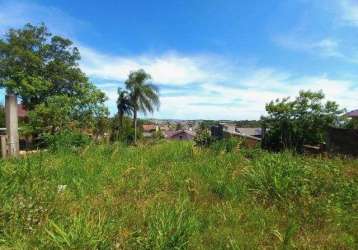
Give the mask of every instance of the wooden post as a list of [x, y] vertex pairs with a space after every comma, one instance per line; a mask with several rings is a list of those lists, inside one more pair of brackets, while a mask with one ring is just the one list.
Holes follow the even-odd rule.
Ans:
[[17, 103], [17, 98], [15, 94], [8, 93], [5, 97], [6, 122], [7, 144], [8, 145], [7, 150], [9, 157], [13, 156], [17, 157], [19, 154], [19, 146], [18, 125]]
[[7, 148], [6, 135], [2, 135], [0, 136], [1, 144], [1, 152], [2, 158], [6, 158], [7, 156]]

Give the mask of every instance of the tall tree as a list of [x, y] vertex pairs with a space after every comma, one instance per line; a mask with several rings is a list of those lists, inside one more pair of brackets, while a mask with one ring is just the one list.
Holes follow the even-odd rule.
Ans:
[[27, 108], [31, 109], [36, 105], [43, 102], [49, 96], [66, 94], [70, 96], [74, 96], [81, 93], [82, 87], [86, 87], [90, 84], [86, 76], [79, 67], [78, 62], [80, 59], [80, 55], [79, 51], [70, 40], [50, 33], [45, 25], [34, 26], [30, 24], [26, 24], [22, 29], [10, 29], [6, 34], [4, 39], [0, 39], [0, 87], [4, 87], [11, 92], [20, 96]]
[[141, 112], [145, 114], [148, 112], [153, 113], [155, 108], [159, 108], [160, 103], [159, 98], [159, 91], [157, 87], [153, 84], [149, 82], [151, 80], [151, 76], [142, 69], [131, 72], [128, 78], [125, 83], [126, 87], [130, 94], [131, 103], [133, 108], [133, 124], [135, 132], [134, 138], [134, 142], [136, 143], [137, 131], [137, 113]]
[[[26, 24], [22, 29], [10, 29], [2, 40], [0, 37], [0, 87], [6, 88], [8, 92], [18, 95], [21, 99], [23, 103], [30, 111], [39, 112], [37, 116], [35, 113], [32, 117], [38, 119], [34, 124], [39, 124], [45, 128], [52, 127], [51, 131], [55, 131], [65, 126], [63, 122], [68, 121], [75, 122], [81, 127], [94, 126], [98, 114], [106, 115], [104, 103], [106, 99], [105, 95], [93, 85], [79, 67], [80, 53], [70, 40], [50, 33], [45, 25], [34, 26], [30, 24]], [[65, 112], [55, 112], [63, 108]], [[57, 119], [50, 119], [51, 116]], [[41, 119], [41, 114], [44, 115]]]
[[118, 88], [118, 93], [117, 106], [119, 121], [119, 128], [121, 129], [123, 126], [123, 119], [124, 115], [131, 115], [132, 113], [132, 106], [130, 96], [128, 92], [129, 91], [123, 90], [120, 88]]
[[300, 91], [299, 95], [296, 99], [291, 101], [288, 97], [281, 100], [272, 101], [266, 105], [267, 116], [262, 117], [262, 123], [267, 132], [265, 133], [264, 140], [266, 147], [277, 150], [284, 149], [293, 149], [299, 152], [302, 152], [304, 144], [309, 144], [313, 145], [325, 142], [325, 135], [326, 129], [330, 126], [340, 126], [341, 115], [345, 111], [338, 108], [340, 107], [334, 102], [330, 101], [323, 103], [325, 97], [322, 92]]

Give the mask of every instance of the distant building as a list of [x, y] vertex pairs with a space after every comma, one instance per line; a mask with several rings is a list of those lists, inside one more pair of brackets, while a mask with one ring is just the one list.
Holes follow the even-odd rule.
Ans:
[[352, 111], [347, 113], [346, 115], [349, 117], [354, 118], [358, 118], [358, 109]]
[[223, 127], [223, 131], [229, 133], [236, 133], [247, 136], [251, 136], [259, 138], [262, 138], [262, 129], [260, 128], [242, 128], [238, 127], [234, 124], [230, 123], [221, 123], [219, 124]]
[[236, 126], [235, 124], [225, 123], [220, 123], [221, 126], [223, 126], [223, 131], [225, 132], [232, 133], [236, 132]]
[[143, 136], [146, 137], [152, 137], [155, 132], [159, 131], [159, 126], [154, 124], [144, 124], [143, 127]]
[[262, 138], [262, 129], [260, 128], [235, 128], [235, 132], [236, 132], [242, 135], [251, 136], [259, 138]]
[[165, 138], [171, 140], [193, 140], [195, 136], [195, 133], [191, 131], [185, 130], [180, 130], [176, 131], [166, 131], [165, 134]]
[[169, 125], [160, 125], [159, 129], [161, 130], [159, 131], [166, 132], [164, 131], [169, 131], [170, 129]]

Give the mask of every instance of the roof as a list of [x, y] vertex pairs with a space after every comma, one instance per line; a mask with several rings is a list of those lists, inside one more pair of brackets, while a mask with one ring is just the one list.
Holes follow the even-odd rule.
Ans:
[[236, 128], [235, 124], [220, 123], [221, 126], [222, 124], [224, 131], [231, 132], [235, 132], [235, 128]]
[[236, 132], [237, 132], [244, 135], [255, 136], [261, 136], [262, 134], [262, 129], [260, 128], [236, 128]]
[[262, 139], [255, 136], [243, 134], [236, 132], [227, 131], [226, 133], [229, 133], [231, 135], [238, 136], [243, 138], [247, 138], [258, 141], [261, 141]]
[[349, 117], [358, 117], [358, 109], [354, 110], [350, 112], [349, 111], [346, 115]]
[[143, 128], [144, 132], [148, 132], [155, 131], [157, 126], [153, 124], [147, 124], [143, 125]]
[[167, 131], [165, 132], [165, 136], [166, 138], [170, 138], [182, 133], [184, 133], [188, 134], [192, 136], [195, 136], [196, 134], [195, 132], [186, 130], [180, 130], [176, 131]]

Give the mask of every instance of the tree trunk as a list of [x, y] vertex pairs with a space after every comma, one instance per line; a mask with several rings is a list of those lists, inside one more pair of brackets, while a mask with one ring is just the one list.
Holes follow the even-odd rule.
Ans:
[[134, 109], [133, 115], [133, 119], [134, 125], [133, 123], [134, 127], [134, 144], [136, 144], [137, 138], [137, 111], [138, 110]]
[[123, 125], [123, 112], [119, 112], [119, 128], [122, 129]]

